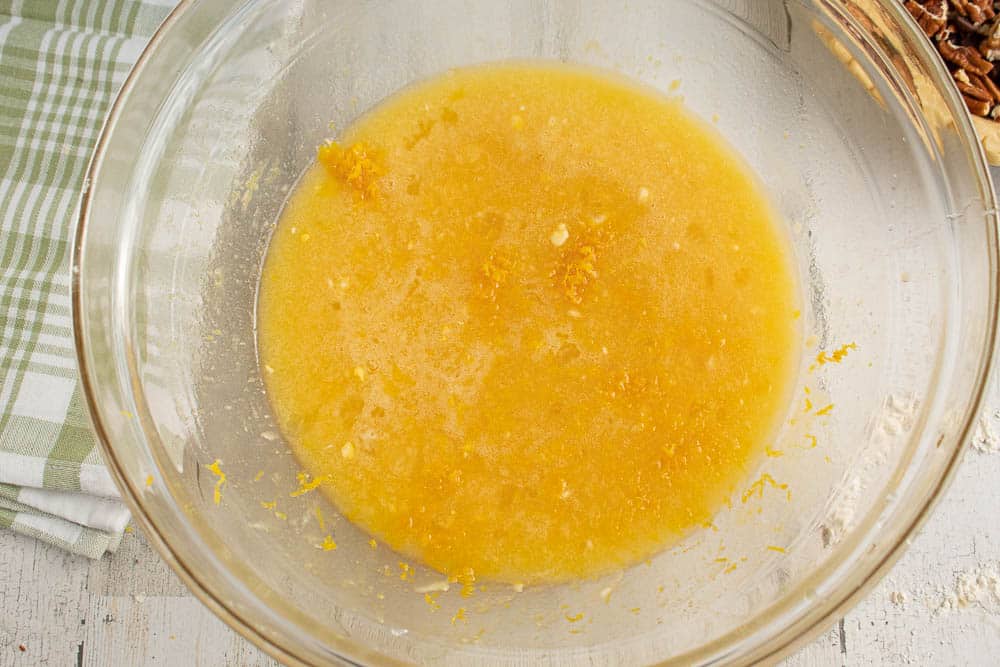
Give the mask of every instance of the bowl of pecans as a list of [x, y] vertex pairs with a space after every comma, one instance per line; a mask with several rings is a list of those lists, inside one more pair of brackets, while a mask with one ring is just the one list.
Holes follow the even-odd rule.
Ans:
[[946, 64], [971, 115], [988, 160], [992, 165], [1000, 165], [1000, 3], [992, 0], [906, 0], [904, 6], [930, 40]]

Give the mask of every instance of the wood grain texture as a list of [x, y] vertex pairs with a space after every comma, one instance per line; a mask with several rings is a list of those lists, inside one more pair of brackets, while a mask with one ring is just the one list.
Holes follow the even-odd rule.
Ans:
[[137, 533], [127, 535], [118, 554], [98, 561], [89, 561], [35, 541], [5, 531], [0, 534], [0, 665], [67, 665], [88, 666], [125, 665], [271, 665], [275, 663], [229, 629], [188, 593], [172, 572]]
[[[276, 664], [228, 628], [192, 597], [138, 533], [128, 533], [118, 554], [93, 562], [5, 531], [0, 531], [0, 667], [35, 665], [81, 666], [134, 665], [258, 666]], [[988, 666], [1000, 662], [1000, 590], [986, 594], [982, 600], [957, 609], [941, 608], [949, 594], [955, 595], [959, 577], [982, 568], [1000, 569], [1000, 455], [969, 451], [948, 493], [908, 551], [887, 578], [845, 618], [785, 662], [786, 667], [896, 666], [903, 665]], [[984, 414], [1000, 432], [1000, 391], [995, 380]]]

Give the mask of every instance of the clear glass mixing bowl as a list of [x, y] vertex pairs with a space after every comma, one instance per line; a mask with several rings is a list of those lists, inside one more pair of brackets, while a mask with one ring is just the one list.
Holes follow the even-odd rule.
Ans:
[[[996, 335], [997, 213], [985, 165], [962, 103], [930, 45], [896, 0], [632, 0], [628, 3], [519, 0], [483, 3], [302, 0], [182, 2], [156, 35], [128, 80], [100, 139], [83, 203], [74, 257], [75, 328], [84, 385], [106, 459], [148, 539], [199, 597], [229, 624], [285, 662], [402, 662], [448, 664], [741, 664], [783, 655], [853, 603], [889, 567], [950, 478], [980, 401]], [[793, 402], [768, 455], [714, 521], [649, 561], [597, 581], [524, 589], [490, 585], [465, 598], [454, 585], [429, 605], [423, 592], [443, 587], [440, 574], [417, 567], [414, 578], [400, 579], [397, 556], [345, 521], [317, 492], [294, 497], [298, 468], [272, 419], [255, 352], [256, 285], [271, 231], [287, 194], [324, 138], [403, 85], [454, 66], [509, 58], [547, 58], [613, 69], [675, 95], [717, 128], [757, 171], [787, 223], [803, 288], [804, 358]], [[217, 459], [226, 478], [218, 505], [213, 498], [218, 477], [205, 467]], [[317, 548], [331, 531], [339, 549]]]

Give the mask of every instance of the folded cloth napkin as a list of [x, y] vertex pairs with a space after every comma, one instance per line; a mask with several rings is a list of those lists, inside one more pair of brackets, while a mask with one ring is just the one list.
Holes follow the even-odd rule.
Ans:
[[98, 454], [85, 410], [75, 362], [71, 320], [69, 254], [84, 173], [110, 103], [148, 39], [172, 7], [172, 0], [18, 0], [0, 3], [0, 525], [95, 559], [117, 548], [130, 516]]

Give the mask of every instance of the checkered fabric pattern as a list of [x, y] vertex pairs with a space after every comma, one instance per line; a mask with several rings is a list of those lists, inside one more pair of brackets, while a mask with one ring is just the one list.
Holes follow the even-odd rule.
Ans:
[[73, 348], [70, 293], [70, 250], [84, 173], [109, 105], [147, 40], [172, 7], [171, 0], [150, 1], [124, 0], [0, 0], [0, 525], [93, 558], [116, 548], [129, 517], [95, 447], [80, 387]]

